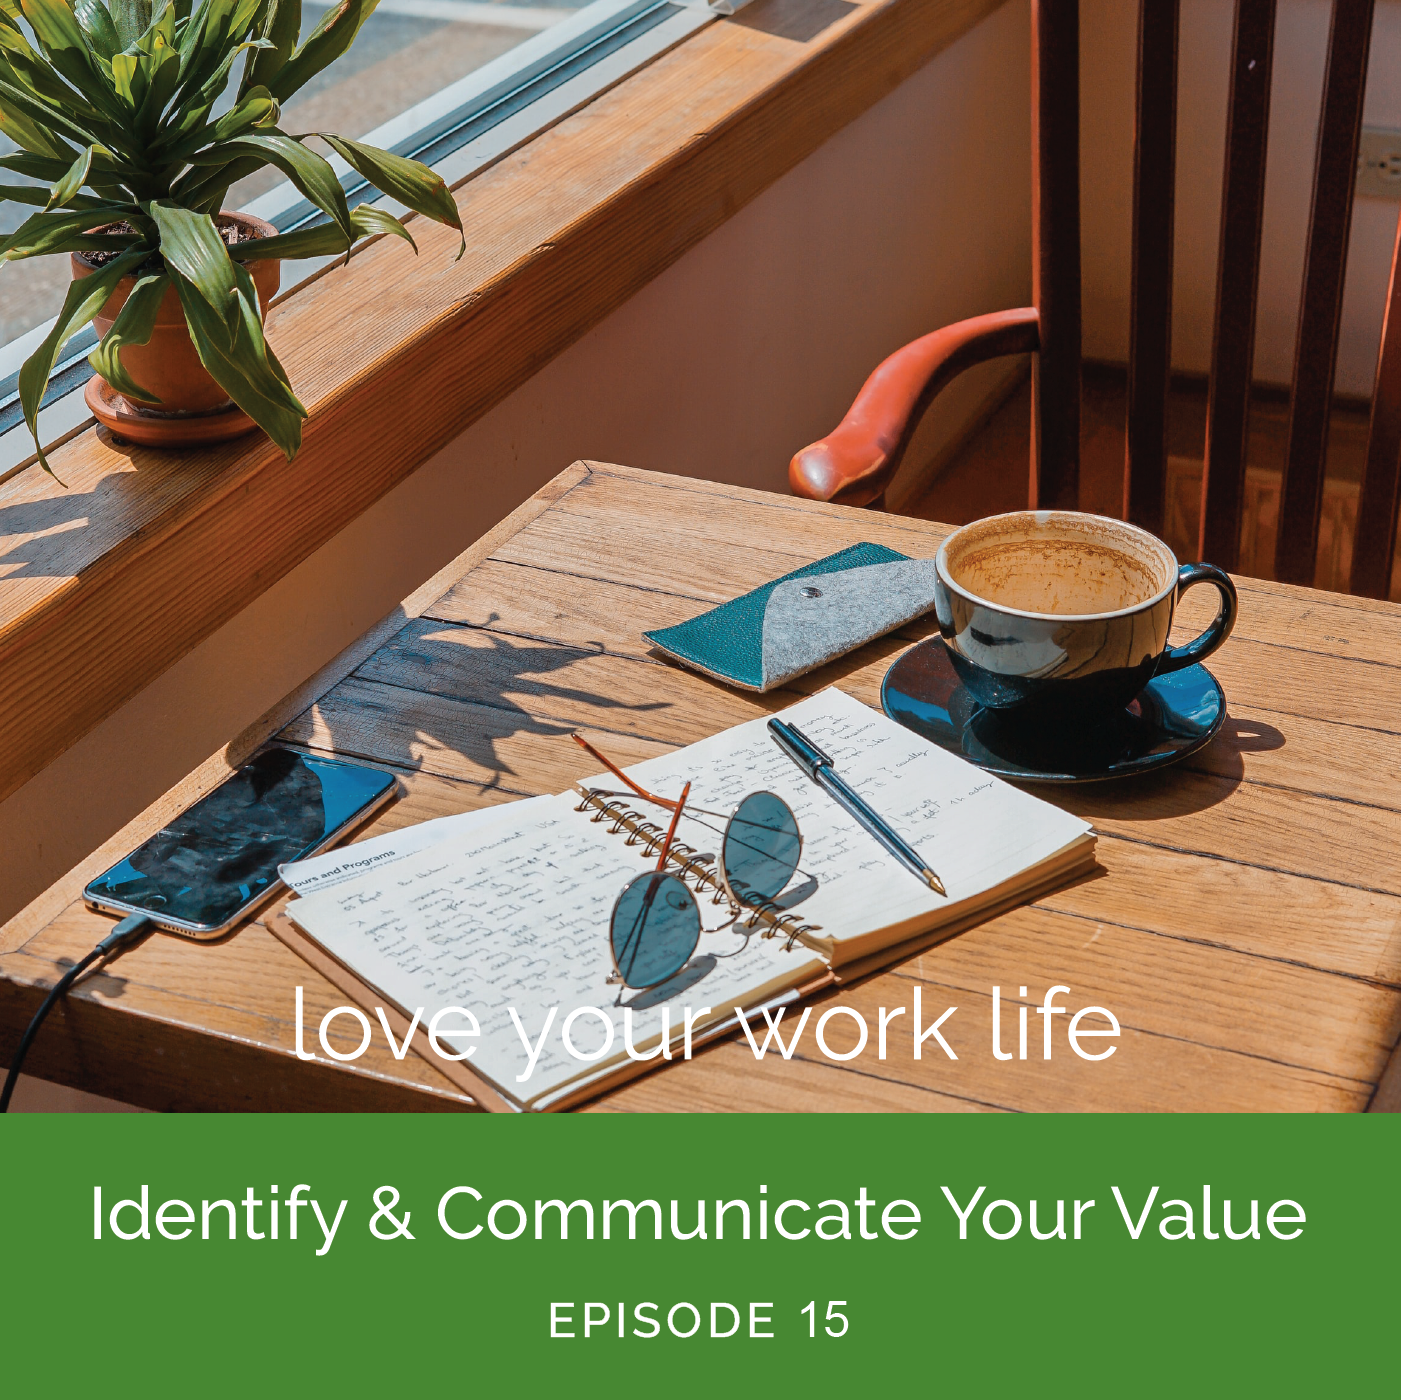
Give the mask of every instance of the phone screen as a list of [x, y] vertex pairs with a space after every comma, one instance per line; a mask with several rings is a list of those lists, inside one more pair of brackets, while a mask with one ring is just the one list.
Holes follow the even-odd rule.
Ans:
[[267, 894], [276, 882], [278, 865], [312, 854], [335, 833], [382, 800], [395, 783], [393, 775], [357, 764], [317, 758], [282, 747], [262, 752], [86, 888], [85, 897], [95, 904], [129, 906], [161, 920], [172, 919], [204, 929], [222, 929], [244, 908]]

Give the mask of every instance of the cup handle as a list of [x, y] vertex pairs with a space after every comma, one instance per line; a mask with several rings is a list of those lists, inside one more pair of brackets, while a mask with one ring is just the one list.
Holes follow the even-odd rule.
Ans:
[[1238, 600], [1234, 583], [1225, 571], [1213, 564], [1195, 563], [1180, 566], [1177, 589], [1178, 600], [1187, 589], [1196, 583], [1211, 583], [1219, 590], [1221, 606], [1214, 620], [1202, 634], [1185, 645], [1166, 649], [1156, 670], [1159, 675], [1170, 673], [1201, 662], [1218, 649], [1231, 633], [1238, 613]]

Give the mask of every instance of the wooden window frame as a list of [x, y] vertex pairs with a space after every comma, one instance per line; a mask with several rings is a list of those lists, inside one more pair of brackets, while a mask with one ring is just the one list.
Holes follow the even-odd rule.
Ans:
[[418, 259], [398, 240], [382, 240], [274, 308], [269, 335], [310, 413], [301, 453], [291, 466], [263, 435], [177, 454], [117, 445], [104, 430], [86, 429], [49, 454], [61, 486], [32, 465], [0, 484], [0, 514], [21, 505], [26, 527], [0, 563], [23, 561], [0, 582], [0, 801], [13, 792], [358, 516], [760, 192], [993, 11], [1003, 0], [757, 0], [731, 18], [710, 25], [456, 190], [469, 234], [468, 254], [455, 262], [456, 235], [417, 219]]

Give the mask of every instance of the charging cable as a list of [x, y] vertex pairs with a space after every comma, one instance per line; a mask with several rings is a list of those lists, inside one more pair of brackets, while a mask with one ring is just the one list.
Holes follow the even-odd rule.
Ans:
[[149, 916], [134, 914], [120, 921], [108, 936], [80, 961], [66, 972], [53, 988], [29, 1024], [11, 1061], [0, 1098], [0, 1113], [7, 1113], [22, 1064], [33, 1041], [50, 1010], [84, 972], [96, 963], [116, 956], [138, 941], [155, 926]]

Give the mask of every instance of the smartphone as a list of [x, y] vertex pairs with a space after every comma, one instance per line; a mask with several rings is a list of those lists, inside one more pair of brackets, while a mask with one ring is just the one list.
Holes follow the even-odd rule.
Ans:
[[397, 787], [394, 775], [364, 765], [313, 756], [276, 746], [263, 751], [128, 856], [86, 886], [83, 898], [90, 907], [122, 915], [145, 914], [164, 929], [198, 939], [217, 938], [282, 889], [278, 866], [316, 854], [393, 798]]

